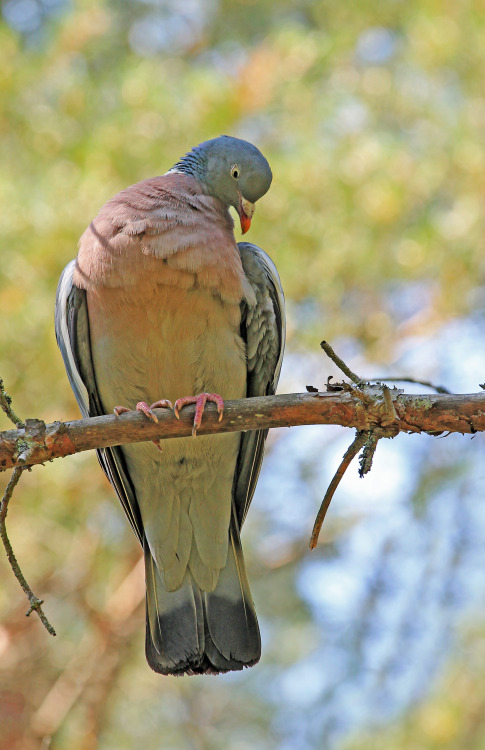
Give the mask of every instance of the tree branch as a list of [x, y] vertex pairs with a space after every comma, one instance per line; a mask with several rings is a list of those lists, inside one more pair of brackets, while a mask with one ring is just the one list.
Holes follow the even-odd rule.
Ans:
[[[287, 426], [326, 424], [336, 424], [365, 431], [382, 427], [387, 429], [392, 426], [396, 432], [425, 432], [436, 436], [446, 431], [471, 434], [485, 430], [485, 392], [473, 394], [449, 394], [406, 395], [399, 389], [388, 389], [387, 395], [380, 385], [362, 385], [358, 388], [344, 384], [332, 386], [332, 391], [307, 394], [291, 394], [244, 399], [225, 403], [224, 416], [220, 424], [215, 406], [208, 404], [196, 440], [204, 435]], [[74, 421], [46, 424], [40, 420], [27, 419], [25, 428], [0, 432], [0, 471], [20, 466], [30, 466], [83, 451], [129, 443], [191, 436], [194, 406], [187, 406], [181, 412], [179, 421], [169, 409], [156, 409], [158, 425], [138, 412], [129, 412], [120, 416], [110, 415]]]
[[9, 539], [7, 534], [6, 525], [6, 520], [8, 505], [14, 490], [24, 470], [22, 467], [15, 467], [0, 504], [0, 537], [2, 541], [6, 552], [7, 558], [14, 573], [29, 601], [30, 607], [26, 614], [28, 617], [32, 611], [36, 611], [44, 626], [51, 635], [55, 636], [56, 632], [45, 615], [42, 609], [43, 600], [39, 600], [35, 595], [28, 584], [19, 566]]

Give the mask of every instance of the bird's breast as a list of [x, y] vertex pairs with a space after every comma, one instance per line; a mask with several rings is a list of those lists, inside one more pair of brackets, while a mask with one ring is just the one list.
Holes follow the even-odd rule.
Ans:
[[225, 399], [240, 398], [246, 396], [246, 372], [245, 347], [239, 333], [240, 319], [240, 305], [225, 303], [205, 289], [162, 284], [126, 289], [105, 287], [93, 292], [88, 292], [88, 304], [94, 368], [102, 402], [107, 413], [120, 403], [133, 408], [136, 402], [141, 400], [152, 402], [161, 398], [167, 398], [173, 401], [180, 397], [207, 391], [220, 393]]

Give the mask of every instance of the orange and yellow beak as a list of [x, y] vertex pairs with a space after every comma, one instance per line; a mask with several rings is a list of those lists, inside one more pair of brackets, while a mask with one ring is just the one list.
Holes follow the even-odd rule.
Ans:
[[251, 223], [252, 218], [254, 214], [255, 209], [255, 205], [244, 198], [240, 193], [239, 208], [239, 212], [240, 222], [242, 234], [244, 234], [249, 230]]

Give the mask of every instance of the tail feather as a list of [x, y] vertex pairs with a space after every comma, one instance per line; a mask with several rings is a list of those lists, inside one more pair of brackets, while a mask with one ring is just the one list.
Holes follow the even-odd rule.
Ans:
[[154, 671], [164, 674], [182, 673], [189, 670], [191, 665], [197, 666], [204, 649], [204, 626], [202, 596], [199, 589], [194, 584], [187, 570], [181, 586], [178, 590], [171, 592], [166, 590], [154, 561], [145, 541], [146, 601], [147, 618], [146, 629], [146, 657], [150, 666]]
[[146, 655], [148, 663], [154, 671], [164, 674], [216, 674], [254, 665], [259, 660], [261, 647], [259, 629], [245, 569], [237, 522], [233, 514], [230, 530], [227, 565], [220, 573], [218, 584], [213, 592], [202, 592], [193, 579], [188, 568], [181, 587], [177, 591], [167, 592], [146, 543], [145, 552], [147, 599]]
[[237, 523], [234, 515], [231, 523], [227, 564], [220, 574], [218, 584], [214, 592], [204, 594], [206, 624], [210, 638], [206, 640], [206, 650], [212, 662], [222, 671], [232, 670], [254, 665], [260, 658], [261, 647], [259, 629], [246, 572]]

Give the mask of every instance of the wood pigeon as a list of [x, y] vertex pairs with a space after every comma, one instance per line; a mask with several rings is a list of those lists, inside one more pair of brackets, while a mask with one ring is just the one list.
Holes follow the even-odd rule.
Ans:
[[[237, 138], [222, 136], [199, 144], [182, 158], [166, 174], [136, 183], [109, 200], [81, 237], [77, 258], [69, 263], [60, 277], [56, 301], [56, 335], [71, 386], [84, 417], [123, 411], [134, 406], [153, 418], [150, 404], [181, 407], [197, 400], [196, 433], [206, 397], [222, 408], [222, 400], [274, 394], [280, 371], [285, 337], [284, 298], [276, 267], [262, 249], [246, 242], [236, 244], [229, 207], [233, 206], [239, 215], [243, 234], [249, 229], [256, 201], [268, 191], [273, 177], [268, 162], [255, 146]], [[254, 665], [260, 659], [260, 635], [241, 550], [240, 531], [253, 495], [260, 470], [267, 430], [164, 440], [162, 453], [150, 442], [97, 450], [98, 458], [144, 550], [146, 573], [146, 656], [151, 669], [163, 674], [215, 674]]]

